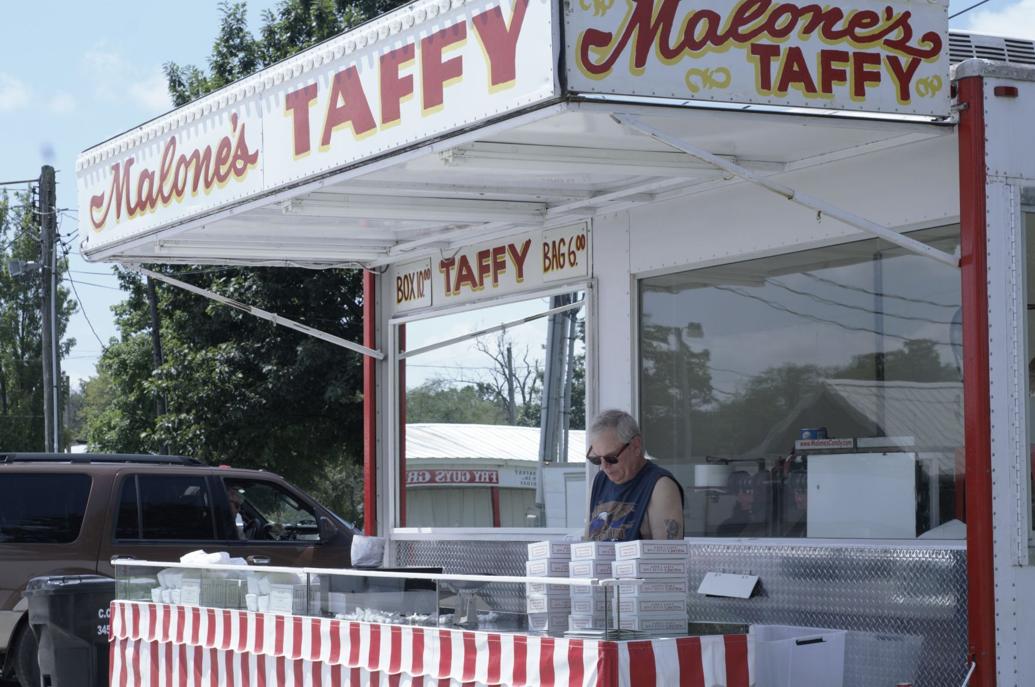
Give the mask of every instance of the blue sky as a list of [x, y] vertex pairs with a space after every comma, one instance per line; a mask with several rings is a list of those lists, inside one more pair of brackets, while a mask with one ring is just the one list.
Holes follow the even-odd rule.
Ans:
[[[177, 3], [136, 2], [105, 0], [86, 2], [43, 0], [29, 3], [4, 1], [0, 39], [0, 159], [0, 181], [38, 177], [41, 164], [52, 164], [57, 170], [59, 208], [76, 208], [74, 165], [78, 152], [143, 122], [171, 108], [160, 66], [165, 62], [205, 64], [218, 24], [218, 4], [213, 0], [182, 0]], [[86, 263], [73, 253], [71, 268], [81, 299], [81, 310], [70, 323], [69, 333], [78, 343], [62, 366], [76, 386], [79, 380], [92, 376], [101, 347], [88, 326], [87, 316], [103, 342], [116, 334], [110, 307], [122, 299], [107, 265]], [[952, 27], [1035, 39], [1035, 0], [994, 0], [952, 22]], [[250, 0], [248, 4], [251, 26], [257, 27], [261, 11], [275, 5], [277, 0]], [[74, 212], [62, 213], [61, 232], [70, 237], [78, 230]], [[977, 0], [953, 1], [949, 13], [965, 8]]]

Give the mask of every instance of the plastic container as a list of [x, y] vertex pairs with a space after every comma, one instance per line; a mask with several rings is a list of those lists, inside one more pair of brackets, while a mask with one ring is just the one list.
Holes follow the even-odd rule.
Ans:
[[100, 687], [108, 684], [109, 653], [108, 648], [110, 605], [115, 595], [115, 579], [93, 575], [34, 577], [26, 587], [25, 596], [28, 601], [29, 622], [38, 642], [41, 684], [51, 687]]
[[800, 687], [806, 685], [813, 685], [825, 687], [843, 687], [845, 670], [845, 646], [846, 632], [841, 630], [775, 625], [751, 625], [749, 632], [749, 640], [754, 642], [755, 665], [757, 678], [755, 687]]

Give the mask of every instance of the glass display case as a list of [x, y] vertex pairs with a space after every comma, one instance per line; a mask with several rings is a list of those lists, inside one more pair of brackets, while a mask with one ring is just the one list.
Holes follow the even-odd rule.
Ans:
[[[125, 601], [280, 614], [383, 624], [605, 638], [640, 635], [645, 632], [622, 621], [623, 608], [630, 621], [638, 615], [637, 592], [642, 580], [595, 578], [528, 577], [444, 574], [430, 569], [359, 570], [155, 562], [116, 559], [116, 601]], [[678, 626], [670, 623], [661, 629], [671, 635], [687, 634], [685, 589], [681, 598], [670, 601], [674, 610], [683, 614]]]

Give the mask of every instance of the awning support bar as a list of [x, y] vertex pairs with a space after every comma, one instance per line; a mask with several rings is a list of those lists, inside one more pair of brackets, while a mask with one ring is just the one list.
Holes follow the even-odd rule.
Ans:
[[163, 274], [135, 265], [124, 265], [127, 269], [207, 298], [283, 327], [289, 328], [338, 346], [342, 347], [379, 360], [383, 360], [385, 355], [381, 352], [347, 340], [253, 306], [247, 305], [209, 290], [198, 287]]
[[572, 303], [557, 307], [518, 319], [473, 332], [400, 353], [399, 358], [404, 359], [442, 348], [490, 333], [501, 331], [542, 318], [581, 308], [584, 304], [583, 299]]
[[622, 114], [612, 114], [613, 119], [617, 122], [741, 178], [764, 188], [802, 206], [822, 213], [919, 255], [931, 258], [952, 267], [959, 267], [958, 257], [935, 248], [817, 198], [797, 191], [792, 188], [768, 179], [712, 153], [666, 133], [643, 122], [637, 116]]

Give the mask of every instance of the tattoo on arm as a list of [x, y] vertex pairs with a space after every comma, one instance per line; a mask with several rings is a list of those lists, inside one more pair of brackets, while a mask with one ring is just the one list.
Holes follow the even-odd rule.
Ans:
[[679, 539], [679, 523], [675, 520], [669, 519], [665, 519], [665, 530], [667, 539]]

